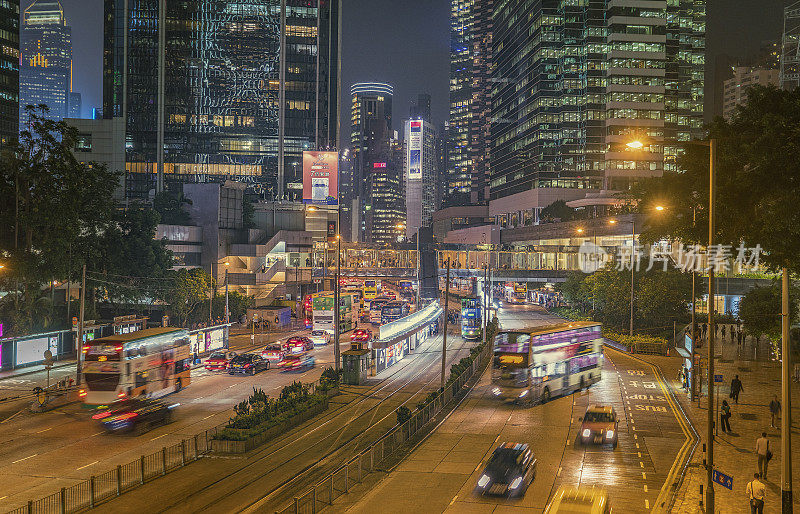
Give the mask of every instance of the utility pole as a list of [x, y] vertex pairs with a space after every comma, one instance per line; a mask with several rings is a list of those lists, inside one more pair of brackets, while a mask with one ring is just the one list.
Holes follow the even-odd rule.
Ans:
[[336, 278], [334, 288], [334, 358], [335, 364], [334, 369], [338, 374], [340, 367], [340, 308], [339, 304], [340, 300], [340, 282], [341, 250], [341, 238], [340, 234], [337, 234], [337, 253], [336, 260], [337, 264], [336, 273]]
[[[697, 397], [698, 389], [696, 382], [697, 376], [696, 370], [697, 366], [695, 356], [698, 340], [699, 339], [696, 335], [697, 330], [696, 319], [696, 275], [695, 268], [692, 268], [692, 301], [691, 324], [691, 334], [692, 346], [690, 358], [691, 358], [691, 365], [690, 376], [691, 386], [690, 388], [691, 400], [693, 400]], [[693, 207], [693, 228], [696, 223], [696, 207]]]
[[[707, 398], [707, 458], [706, 503], [705, 507], [706, 512], [715, 513], [715, 498], [713, 477], [714, 459], [714, 398], [713, 394], [714, 380], [714, 328], [715, 294], [714, 271], [713, 267], [708, 267], [708, 357]], [[709, 213], [708, 244], [707, 249], [711, 248], [713, 243], [715, 227], [714, 222], [714, 213], [716, 188], [715, 179], [715, 173], [716, 141], [711, 138], [709, 146], [710, 150], [709, 173], [710, 186], [709, 191]]]
[[445, 289], [444, 310], [444, 321], [443, 325], [444, 329], [443, 334], [441, 379], [440, 384], [442, 390], [444, 389], [445, 383], [446, 361], [447, 334], [448, 316], [449, 285], [450, 277], [450, 258], [448, 257], [446, 265], [447, 269]]
[[81, 360], [83, 348], [83, 342], [85, 307], [86, 275], [86, 265], [84, 262], [82, 269], [82, 282], [80, 300], [80, 306], [78, 330], [78, 335], [76, 347], [76, 362], [77, 366], [76, 377], [76, 386], [80, 386], [81, 382]]
[[631, 281], [630, 304], [630, 320], [629, 335], [633, 338], [634, 324], [634, 285], [635, 255], [635, 218], [632, 218], [631, 223], [632, 248], [631, 249]]
[[228, 324], [229, 322], [229, 298], [228, 291], [229, 293], [228, 284], [228, 262], [226, 262], [225, 275], [225, 323]]
[[781, 513], [786, 514], [791, 514], [793, 510], [792, 499], [791, 436], [791, 407], [790, 384], [790, 363], [791, 359], [789, 330], [790, 326], [789, 305], [789, 279], [788, 270], [785, 266], [782, 270], [782, 352], [781, 379], [782, 388], [781, 445], [781, 490], [782, 506]]
[[214, 270], [215, 262], [211, 262], [211, 280], [209, 286], [210, 299], [209, 302], [209, 309], [208, 326], [212, 326], [212, 318], [213, 300], [216, 292], [214, 288]]

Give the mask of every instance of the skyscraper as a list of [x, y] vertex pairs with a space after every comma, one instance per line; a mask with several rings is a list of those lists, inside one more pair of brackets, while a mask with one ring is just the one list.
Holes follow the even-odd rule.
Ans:
[[67, 24], [63, 9], [58, 0], [35, 0], [23, 13], [21, 30], [20, 105], [20, 124], [27, 122], [23, 106], [45, 104], [49, 107], [48, 119], [60, 120], [68, 116], [69, 95], [72, 90], [72, 52], [71, 29]]
[[351, 87], [351, 122], [350, 143], [352, 163], [351, 173], [342, 177], [342, 225], [344, 237], [352, 241], [366, 241], [366, 223], [365, 214], [367, 195], [367, 180], [373, 170], [371, 161], [367, 156], [371, 149], [373, 154], [382, 152], [388, 147], [392, 132], [392, 110], [393, 88], [389, 84], [373, 82], [355, 83]]
[[162, 0], [110, 0], [105, 2], [104, 55], [104, 117], [125, 117], [127, 139], [126, 190], [127, 197], [145, 197], [151, 189], [162, 189], [157, 177], [161, 175], [167, 183], [235, 180], [250, 183], [250, 190], [269, 198], [296, 200], [302, 196], [302, 151], [333, 147], [336, 141], [337, 119], [338, 3], [316, 0], [299, 2], [280, 0], [200, 0], [192, 2], [166, 2]]
[[5, 0], [0, 2], [0, 149], [18, 136], [19, 124], [19, 5], [19, 0]]
[[431, 218], [436, 206], [436, 184], [438, 163], [436, 156], [436, 130], [432, 123], [419, 119], [405, 121], [405, 173], [406, 238], [412, 239], [421, 227], [429, 227], [431, 223]]
[[[583, 197], [586, 188], [627, 189], [644, 177], [660, 176], [665, 169], [674, 169], [680, 142], [699, 135], [702, 127], [705, 14], [704, 0], [679, 0], [663, 3], [621, 3], [614, 0], [587, 0], [583, 2], [542, 1], [533, 3], [514, 0], [495, 4], [493, 18], [491, 193], [490, 214], [500, 220], [501, 225], [512, 226], [538, 218], [538, 210], [558, 199], [570, 200]], [[635, 138], [644, 142], [644, 147], [634, 151], [625, 145]]]
[[448, 132], [446, 176], [443, 180], [442, 200], [445, 206], [485, 203], [487, 197], [491, 110], [491, 84], [489, 80], [492, 64], [493, 27], [492, 18], [493, 0], [451, 0], [451, 59], [450, 82], [450, 110]]

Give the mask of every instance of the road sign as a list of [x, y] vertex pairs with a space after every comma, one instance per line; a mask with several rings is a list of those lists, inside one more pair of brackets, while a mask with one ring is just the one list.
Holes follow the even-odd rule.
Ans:
[[717, 483], [731, 490], [732, 490], [733, 486], [733, 479], [732, 477], [721, 472], [717, 470], [713, 470], [712, 476], [712, 480]]
[[719, 374], [715, 374], [714, 377], [714, 382], [717, 383], [722, 383], [723, 381], [723, 375]]

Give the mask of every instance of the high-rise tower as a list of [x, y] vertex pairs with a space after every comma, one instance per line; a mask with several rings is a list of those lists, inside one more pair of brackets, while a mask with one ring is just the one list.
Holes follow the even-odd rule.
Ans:
[[11, 0], [0, 3], [0, 149], [18, 136], [19, 127], [19, 17], [19, 0]]

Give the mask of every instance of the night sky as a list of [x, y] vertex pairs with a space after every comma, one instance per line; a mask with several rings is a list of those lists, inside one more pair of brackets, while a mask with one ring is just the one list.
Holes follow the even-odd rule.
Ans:
[[[344, 0], [342, 107], [349, 107], [349, 87], [353, 82], [378, 81], [391, 83], [395, 87], [394, 105], [394, 130], [400, 129], [402, 119], [407, 116], [410, 102], [420, 92], [431, 93], [434, 122], [440, 123], [448, 117], [449, 46], [449, 0]], [[790, 0], [708, 0], [706, 75], [706, 99], [709, 106], [715, 56], [724, 53], [736, 58], [746, 56], [757, 51], [762, 40], [780, 37], [782, 29], [782, 7]], [[74, 63], [73, 81], [74, 89], [82, 94], [84, 116], [89, 117], [92, 107], [102, 104], [102, 0], [61, 0], [68, 22], [72, 26]], [[349, 117], [349, 113], [342, 111], [343, 124]], [[23, 10], [32, 0], [22, 0]]]

